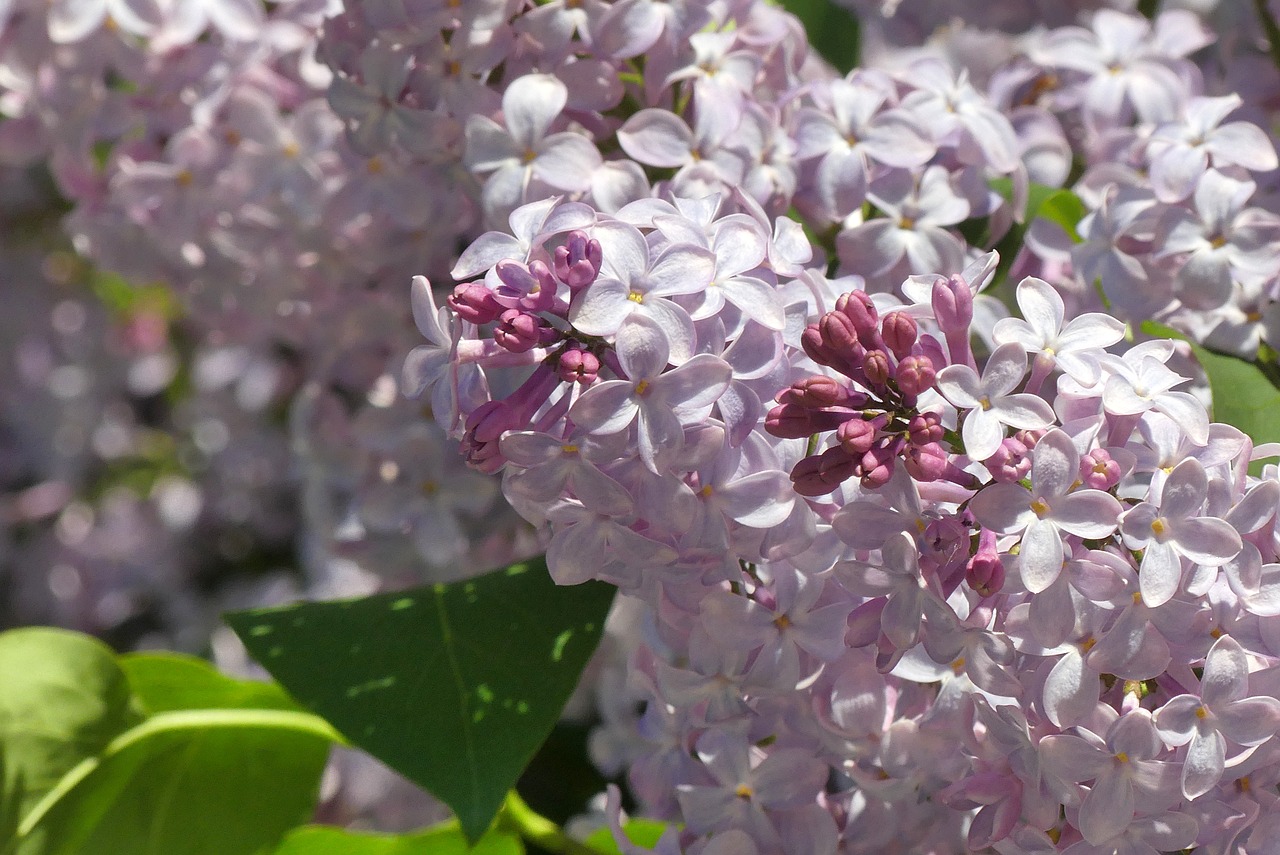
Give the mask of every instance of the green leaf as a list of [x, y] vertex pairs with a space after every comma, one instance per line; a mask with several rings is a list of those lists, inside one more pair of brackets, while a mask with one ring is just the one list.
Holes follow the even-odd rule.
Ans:
[[109, 648], [91, 637], [59, 629], [27, 628], [0, 633], [0, 759], [4, 765], [0, 782], [0, 852], [11, 841], [20, 822], [70, 770], [102, 750], [111, 739], [137, 721], [138, 715], [130, 709], [129, 687]]
[[290, 833], [272, 855], [523, 855], [526, 850], [518, 837], [493, 830], [480, 839], [473, 848], [454, 822], [442, 826], [416, 833], [396, 835], [357, 833], [329, 827], [309, 826], [298, 828]]
[[472, 580], [347, 601], [310, 603], [230, 614], [227, 620], [259, 662], [305, 707], [323, 716], [354, 743], [429, 790], [453, 808], [469, 841], [479, 839], [530, 759], [552, 729], [600, 637], [614, 589], [598, 582], [563, 588], [552, 583], [541, 558]]
[[861, 40], [861, 28], [859, 20], [848, 10], [837, 5], [829, 0], [781, 0], [781, 5], [801, 20], [810, 44], [822, 57], [842, 74], [846, 74], [860, 64]]
[[1152, 336], [1186, 340], [1208, 376], [1212, 399], [1212, 416], [1215, 421], [1229, 424], [1248, 434], [1256, 444], [1280, 441], [1280, 391], [1258, 364], [1236, 357], [1209, 350], [1190, 340], [1180, 332], [1152, 321], [1141, 324], [1142, 331]]
[[171, 711], [197, 709], [255, 709], [300, 710], [298, 706], [277, 684], [233, 679], [219, 672], [207, 661], [194, 657], [171, 653], [139, 653], [120, 656], [119, 663], [140, 706], [149, 714]]
[[117, 737], [96, 757], [83, 761], [24, 819], [19, 831], [17, 855], [100, 855], [105, 852], [134, 855], [254, 855], [311, 815], [333, 732], [325, 722], [306, 713], [278, 710], [211, 709], [159, 713]]
[[[622, 831], [632, 843], [642, 847], [652, 849], [661, 837], [671, 826], [667, 823], [654, 820], [634, 819], [623, 824]], [[605, 855], [622, 855], [608, 827], [597, 830], [586, 838], [585, 843]]]

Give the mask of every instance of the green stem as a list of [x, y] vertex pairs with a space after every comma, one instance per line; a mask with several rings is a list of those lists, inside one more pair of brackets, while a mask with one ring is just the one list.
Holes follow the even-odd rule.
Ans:
[[526, 841], [556, 855], [603, 855], [600, 851], [570, 837], [554, 822], [539, 814], [527, 805], [514, 789], [507, 794], [499, 819], [499, 823], [508, 827]]
[[1139, 0], [1137, 10], [1145, 17], [1150, 20], [1155, 18], [1159, 10], [1160, 0]]
[[1254, 6], [1268, 41], [1268, 48], [1274, 66], [1280, 70], [1280, 27], [1270, 12], [1266, 0], [1254, 0]]

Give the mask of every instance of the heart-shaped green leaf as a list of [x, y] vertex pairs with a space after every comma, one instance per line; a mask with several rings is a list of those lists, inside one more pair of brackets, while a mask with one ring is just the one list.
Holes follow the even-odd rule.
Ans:
[[346, 601], [311, 603], [230, 614], [226, 618], [250, 651], [301, 704], [327, 719], [353, 742], [452, 806], [468, 839], [478, 840], [492, 821], [505, 796], [555, 724], [600, 636], [614, 589], [598, 582], [563, 588], [551, 582], [542, 558], [472, 580]]

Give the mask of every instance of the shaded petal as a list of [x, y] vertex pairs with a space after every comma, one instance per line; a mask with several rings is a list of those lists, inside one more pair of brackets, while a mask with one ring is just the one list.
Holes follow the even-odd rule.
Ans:
[[528, 74], [514, 80], [503, 94], [502, 102], [504, 119], [512, 137], [523, 151], [534, 151], [545, 135], [551, 124], [564, 108], [567, 101], [567, 88], [558, 78], [547, 74]]
[[1196, 799], [1213, 789], [1221, 778], [1224, 770], [1225, 750], [1225, 742], [1221, 734], [1215, 729], [1207, 729], [1196, 732], [1192, 739], [1184, 762], [1182, 780], [1182, 792], [1187, 799]]
[[1139, 572], [1140, 588], [1143, 600], [1148, 606], [1155, 608], [1169, 601], [1178, 590], [1182, 572], [1182, 564], [1175, 549], [1169, 544], [1152, 541], [1147, 544]]
[[617, 133], [618, 142], [626, 153], [636, 161], [651, 166], [667, 168], [680, 167], [690, 161], [694, 142], [693, 133], [685, 122], [669, 111], [655, 108], [641, 110], [627, 120]]
[[1122, 834], [1133, 819], [1136, 803], [1132, 782], [1122, 769], [1113, 767], [1100, 775], [1082, 804], [1079, 817], [1079, 829], [1090, 843], [1101, 844]]
[[1028, 527], [1023, 537], [1019, 557], [1019, 568], [1024, 585], [1032, 593], [1040, 593], [1049, 587], [1058, 577], [1062, 569], [1064, 557], [1064, 547], [1056, 525], [1052, 521], [1036, 519]]
[[1215, 518], [1206, 517], [1180, 520], [1172, 527], [1171, 538], [1181, 553], [1194, 562], [1208, 566], [1220, 566], [1239, 554], [1243, 544], [1238, 532], [1226, 521]]
[[605, 434], [616, 433], [631, 425], [640, 410], [634, 396], [635, 383], [619, 380], [601, 382], [584, 392], [569, 410], [568, 417], [576, 425], [590, 431]]

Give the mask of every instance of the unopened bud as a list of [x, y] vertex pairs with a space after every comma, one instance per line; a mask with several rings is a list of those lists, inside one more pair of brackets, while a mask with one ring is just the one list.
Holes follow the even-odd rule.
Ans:
[[490, 323], [502, 313], [503, 307], [499, 304], [490, 290], [482, 282], [471, 282], [458, 285], [446, 300], [448, 307], [466, 321], [479, 325]]
[[994, 455], [982, 462], [995, 480], [1004, 483], [1015, 483], [1026, 477], [1030, 473], [1031, 463], [1027, 446], [1016, 437], [1009, 437], [1004, 439]]
[[860, 458], [870, 450], [877, 434], [876, 426], [872, 423], [859, 418], [852, 418], [839, 425], [836, 432], [836, 436], [841, 448], [855, 458]]
[[542, 343], [545, 337], [544, 324], [539, 317], [514, 309], [508, 309], [501, 314], [498, 320], [498, 324], [493, 333], [494, 340], [505, 349], [514, 353], [523, 353]]
[[869, 296], [865, 292], [853, 291], [845, 294], [838, 298], [835, 307], [835, 311], [844, 315], [851, 321], [858, 338], [866, 349], [879, 348], [882, 343], [879, 338], [878, 328], [878, 314]]
[[1117, 485], [1123, 476], [1123, 472], [1119, 463], [1113, 459], [1110, 453], [1104, 449], [1094, 449], [1083, 457], [1080, 464], [1079, 478], [1084, 486], [1091, 489], [1108, 490]]
[[555, 249], [553, 258], [555, 273], [559, 279], [575, 291], [592, 283], [598, 275], [602, 262], [602, 249], [598, 241], [589, 238], [584, 232], [575, 230], [568, 235], [565, 244]]
[[911, 444], [920, 446], [938, 442], [945, 436], [945, 430], [942, 425], [940, 416], [933, 412], [924, 412], [913, 417], [908, 425], [908, 434]]
[[863, 362], [863, 373], [869, 384], [874, 387], [884, 387], [892, 372], [888, 356], [884, 351], [876, 349], [868, 352]]
[[579, 348], [570, 348], [560, 355], [557, 365], [558, 373], [561, 379], [566, 382], [575, 382], [587, 386], [595, 382], [598, 376], [600, 365], [599, 359], [592, 352]]
[[859, 466], [861, 473], [861, 482], [864, 487], [874, 489], [881, 487], [891, 479], [893, 473], [896, 457], [889, 448], [875, 447], [866, 452], [861, 459]]
[[881, 327], [882, 337], [885, 343], [897, 359], [901, 360], [910, 355], [915, 344], [918, 331], [918, 327], [914, 319], [904, 312], [894, 311], [884, 317]]
[[983, 597], [989, 597], [999, 592], [1003, 587], [1006, 575], [1005, 568], [999, 557], [995, 552], [981, 551], [970, 559], [966, 566], [965, 578], [970, 587]]
[[934, 387], [936, 380], [936, 373], [933, 362], [929, 357], [922, 355], [909, 355], [899, 362], [895, 376], [899, 390], [913, 401], [926, 391]]

